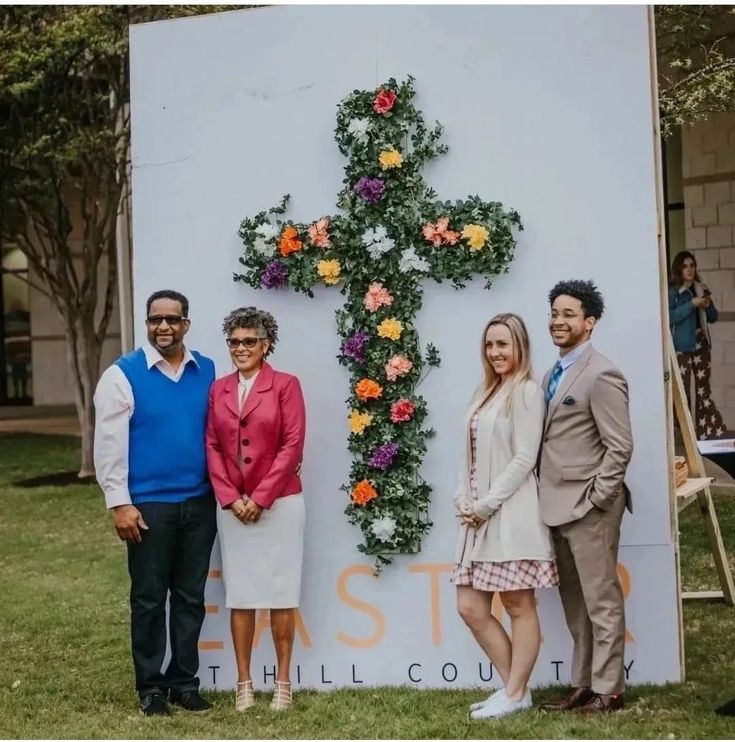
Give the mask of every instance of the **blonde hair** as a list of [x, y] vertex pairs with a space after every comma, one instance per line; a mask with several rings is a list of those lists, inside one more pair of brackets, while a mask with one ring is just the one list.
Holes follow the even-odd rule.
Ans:
[[526, 325], [521, 317], [512, 313], [502, 313], [494, 316], [487, 323], [483, 331], [481, 339], [481, 357], [484, 370], [484, 391], [486, 392], [497, 384], [499, 379], [488, 359], [485, 347], [487, 333], [489, 328], [496, 325], [503, 325], [509, 330], [512, 342], [513, 368], [512, 378], [508, 380], [509, 388], [506, 403], [506, 410], [510, 412], [515, 394], [519, 386], [525, 382], [532, 379], [532, 372], [530, 356], [530, 342]]

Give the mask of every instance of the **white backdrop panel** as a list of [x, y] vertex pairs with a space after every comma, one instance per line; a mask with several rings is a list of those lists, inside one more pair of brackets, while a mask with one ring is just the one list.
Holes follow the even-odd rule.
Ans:
[[[607, 311], [595, 334], [595, 345], [618, 363], [629, 378], [635, 451], [627, 479], [634, 493], [635, 515], [624, 518], [622, 561], [630, 572], [628, 661], [633, 682], [679, 679], [675, 569], [669, 518], [647, 21], [644, 7], [334, 7], [270, 7], [134, 27], [131, 34], [136, 337], [144, 338], [144, 301], [153, 290], [170, 286], [190, 296], [193, 322], [188, 344], [214, 357], [222, 374], [231, 369], [220, 331], [221, 318], [233, 307], [254, 303], [276, 314], [282, 333], [273, 364], [301, 377], [309, 414], [304, 478], [308, 515], [302, 613], [313, 646], [296, 648], [303, 684], [327, 688], [351, 682], [351, 664], [359, 667], [365, 683], [407, 683], [406, 666], [422, 663], [424, 685], [472, 685], [479, 655], [454, 613], [446, 572], [437, 577], [442, 644], [434, 645], [428, 603], [429, 573], [409, 571], [451, 562], [455, 525], [450, 501], [461, 444], [461, 420], [467, 400], [479, 379], [478, 337], [487, 318], [498, 311], [516, 311], [526, 318], [533, 341], [533, 359], [538, 377], [556, 358], [546, 328], [548, 290], [559, 278], [594, 277], [607, 299]], [[519, 209], [525, 226], [511, 270], [487, 293], [477, 280], [461, 292], [430, 283], [417, 324], [423, 341], [437, 344], [443, 361], [420, 388], [432, 410], [429, 424], [437, 429], [422, 471], [435, 490], [430, 513], [435, 525], [418, 556], [399, 558], [378, 582], [358, 573], [348, 577], [340, 598], [339, 575], [351, 565], [370, 565], [354, 551], [359, 537], [342, 516], [350, 460], [346, 447], [347, 372], [336, 363], [339, 341], [332, 316], [342, 299], [336, 290], [318, 289], [314, 301], [288, 291], [258, 292], [231, 281], [241, 251], [236, 232], [241, 218], [275, 204], [285, 191], [293, 195], [292, 218], [305, 222], [333, 212], [344, 164], [333, 138], [337, 102], [350, 91], [414, 74], [418, 104], [428, 121], [442, 120], [450, 153], [429, 166], [426, 176], [443, 200], [474, 193]], [[555, 592], [541, 595], [545, 642], [536, 682], [553, 681], [551, 660], [569, 662], [569, 642]], [[223, 649], [203, 652], [203, 666], [219, 665], [218, 687], [235, 681], [224, 610], [207, 618], [205, 640], [224, 643]], [[375, 616], [348, 604], [351, 593], [383, 611], [386, 630], [369, 648], [352, 647], [336, 637], [340, 631], [365, 639], [375, 632]], [[269, 642], [260, 642], [255, 663], [272, 664]], [[445, 661], [462, 668], [453, 684], [441, 676]], [[333, 668], [332, 684], [320, 681], [321, 665]], [[212, 601], [219, 601], [220, 584], [214, 579], [208, 589]]]

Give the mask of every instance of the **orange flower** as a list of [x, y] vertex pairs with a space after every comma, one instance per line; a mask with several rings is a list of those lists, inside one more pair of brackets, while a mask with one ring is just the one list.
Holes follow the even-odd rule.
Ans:
[[363, 506], [378, 496], [376, 489], [371, 485], [369, 481], [364, 479], [362, 480], [353, 487], [351, 498], [353, 503], [357, 505]]
[[359, 399], [363, 401], [366, 401], [370, 399], [377, 399], [381, 397], [383, 389], [378, 383], [373, 380], [366, 378], [360, 380], [355, 387], [355, 391]]
[[279, 250], [281, 255], [285, 257], [292, 253], [300, 251], [303, 247], [303, 243], [298, 238], [298, 231], [292, 226], [288, 226], [283, 231], [279, 243]]

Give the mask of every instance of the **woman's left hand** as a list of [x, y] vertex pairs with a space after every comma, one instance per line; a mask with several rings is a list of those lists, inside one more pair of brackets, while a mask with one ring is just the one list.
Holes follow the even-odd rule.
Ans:
[[244, 520], [254, 523], [258, 521], [261, 515], [263, 508], [251, 500], [249, 499], [245, 502], [245, 506], [243, 512], [243, 516]]
[[462, 520], [463, 524], [473, 528], [479, 528], [486, 520], [474, 513], [470, 513], [462, 516]]

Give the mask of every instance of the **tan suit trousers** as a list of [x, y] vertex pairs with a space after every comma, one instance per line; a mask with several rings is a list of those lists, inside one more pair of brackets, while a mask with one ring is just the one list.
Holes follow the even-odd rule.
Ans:
[[625, 618], [624, 613], [624, 597], [617, 573], [617, 560], [621, 521], [625, 506], [625, 497], [618, 496], [609, 510], [604, 511], [595, 507], [580, 519], [552, 528], [560, 580], [560, 594], [567, 624], [574, 641], [571, 677], [573, 687], [591, 687], [594, 692], [604, 694], [617, 694], [623, 692], [625, 684], [624, 663]]

